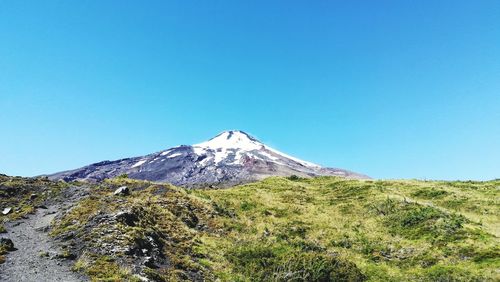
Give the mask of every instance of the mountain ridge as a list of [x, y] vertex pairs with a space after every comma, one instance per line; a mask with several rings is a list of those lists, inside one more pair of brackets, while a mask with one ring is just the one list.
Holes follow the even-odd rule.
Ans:
[[287, 176], [296, 175], [302, 177], [327, 176], [338, 176], [357, 179], [364, 179], [370, 177], [343, 169], [323, 167], [319, 165], [293, 157], [270, 147], [261, 142], [256, 138], [241, 130], [227, 130], [206, 141], [192, 145], [182, 145], [142, 156], [127, 158], [111, 161], [103, 161], [95, 163], [76, 169], [55, 173], [47, 176], [53, 180], [60, 180], [71, 181], [75, 180], [95, 182], [125, 174], [134, 179], [171, 183], [175, 185], [187, 187], [210, 186], [228, 186], [260, 180], [269, 176]]

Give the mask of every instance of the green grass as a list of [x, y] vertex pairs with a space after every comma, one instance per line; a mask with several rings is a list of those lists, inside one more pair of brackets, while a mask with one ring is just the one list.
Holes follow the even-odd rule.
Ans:
[[296, 252], [294, 247], [287, 244], [274, 244], [255, 242], [247, 242], [237, 244], [227, 252], [226, 256], [237, 272], [258, 281], [272, 280], [273, 281], [363, 281], [365, 277], [354, 264], [343, 260], [332, 254], [325, 253], [320, 250], [316, 251], [305, 250], [301, 252]]
[[[96, 281], [124, 281], [137, 279], [136, 273], [155, 281], [187, 281], [202, 278], [209, 281], [498, 281], [500, 265], [500, 204], [500, 180], [484, 182], [460, 182], [397, 180], [390, 181], [364, 180], [350, 180], [332, 177], [306, 178], [292, 177], [288, 178], [272, 177], [259, 182], [225, 189], [185, 190], [168, 185], [158, 184], [119, 177], [95, 186], [90, 196], [65, 214], [54, 226], [52, 235], [61, 236], [76, 231], [75, 238], [82, 238], [81, 252], [74, 268], [87, 274]], [[157, 236], [168, 263], [157, 268], [144, 267], [139, 274], [132, 266], [134, 258], [125, 252], [114, 254], [106, 253], [106, 246], [112, 245], [129, 250], [151, 235]], [[112, 216], [123, 210], [132, 212], [138, 218], [132, 226], [119, 221], [95, 221], [100, 217]], [[126, 197], [116, 197], [111, 194], [115, 188], [127, 184], [132, 194]]]
[[12, 177], [4, 175], [0, 175], [0, 206], [2, 209], [8, 207], [12, 209], [10, 213], [6, 215], [0, 215], [1, 220], [5, 221], [10, 220], [16, 220], [34, 212], [37, 205], [39, 205], [48, 199], [57, 197], [60, 191], [68, 187], [69, 184], [64, 182], [55, 182], [43, 177], [34, 178]]
[[[93, 254], [81, 258], [74, 264], [73, 270], [78, 271], [83, 271], [90, 277], [92, 281], [97, 281], [102, 282], [107, 281], [111, 282], [120, 281], [130, 281], [139, 282], [140, 280], [132, 275], [130, 271], [121, 267], [116, 263], [114, 258], [107, 256], [100, 256]], [[90, 261], [89, 257], [93, 257]]]
[[[492, 281], [500, 278], [497, 270], [500, 266], [498, 230], [499, 212], [500, 181], [480, 182], [395, 181], [351, 180], [329, 177], [311, 179], [291, 178], [269, 178], [261, 182], [220, 190], [197, 190], [192, 193], [217, 207], [224, 213], [217, 219], [225, 228], [227, 235], [223, 237], [215, 237], [205, 234], [211, 266], [215, 273], [226, 280], [255, 281], [282, 281], [282, 273], [295, 273], [295, 267], [302, 264], [304, 257], [314, 257], [319, 264], [304, 265], [300, 267], [308, 279], [298, 277], [295, 281], [353, 281], [365, 279], [371, 281], [387, 280], [392, 281]], [[349, 278], [335, 278], [324, 273], [335, 273]], [[460, 205], [449, 205], [458, 198], [462, 199]], [[339, 263], [350, 267], [335, 268]]]

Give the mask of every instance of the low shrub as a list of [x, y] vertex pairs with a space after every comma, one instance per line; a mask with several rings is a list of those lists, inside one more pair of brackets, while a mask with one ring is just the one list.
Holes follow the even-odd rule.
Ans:
[[433, 188], [423, 188], [416, 191], [411, 194], [412, 196], [427, 199], [440, 198], [445, 196], [449, 194], [450, 193], [444, 190], [440, 190]]
[[252, 278], [252, 281], [355, 281], [364, 281], [366, 278], [356, 266], [354, 263], [342, 259], [333, 254], [297, 251], [286, 246], [267, 243], [243, 243], [230, 251], [227, 255], [228, 260], [235, 266], [235, 272], [243, 274], [244, 277]]
[[434, 207], [421, 205], [416, 203], [412, 203], [403, 201], [397, 201], [390, 198], [375, 206], [375, 209], [379, 214], [384, 215], [384, 223], [391, 228], [391, 232], [410, 239], [431, 239], [434, 241], [442, 241], [440, 240], [453, 241], [462, 238], [466, 234], [462, 224], [466, 223], [466, 219], [460, 215], [446, 213]]

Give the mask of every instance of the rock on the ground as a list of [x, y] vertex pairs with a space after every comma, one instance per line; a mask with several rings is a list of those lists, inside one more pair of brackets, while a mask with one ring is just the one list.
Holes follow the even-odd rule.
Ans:
[[6, 246], [5, 247], [7, 251], [11, 251], [15, 250], [13, 241], [10, 239], [5, 237], [1, 237], [3, 238], [0, 238], [0, 245]]
[[120, 187], [114, 191], [114, 195], [128, 195], [129, 193], [129, 188], [127, 186], [124, 186]]
[[139, 219], [137, 215], [129, 211], [120, 211], [122, 212], [118, 212], [115, 216], [115, 218], [117, 221], [129, 226], [135, 226], [137, 221], [139, 221]]

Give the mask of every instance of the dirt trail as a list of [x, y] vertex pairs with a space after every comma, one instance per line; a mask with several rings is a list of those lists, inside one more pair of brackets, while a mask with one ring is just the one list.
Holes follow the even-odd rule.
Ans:
[[[54, 219], [58, 212], [72, 203], [82, 196], [82, 192], [80, 187], [71, 187], [64, 199], [47, 206], [47, 209], [38, 208], [35, 213], [30, 215], [26, 219], [5, 223], [7, 233], [2, 235], [12, 240], [17, 250], [11, 252], [6, 255], [6, 262], [0, 265], [0, 281], [30, 281], [37, 282], [62, 281], [66, 282], [81, 281], [89, 281], [86, 277], [71, 271], [72, 262], [64, 259], [55, 258], [55, 254], [60, 254], [61, 250], [55, 243], [48, 233], [51, 221]], [[43, 256], [40, 254], [48, 254], [48, 256]]]

